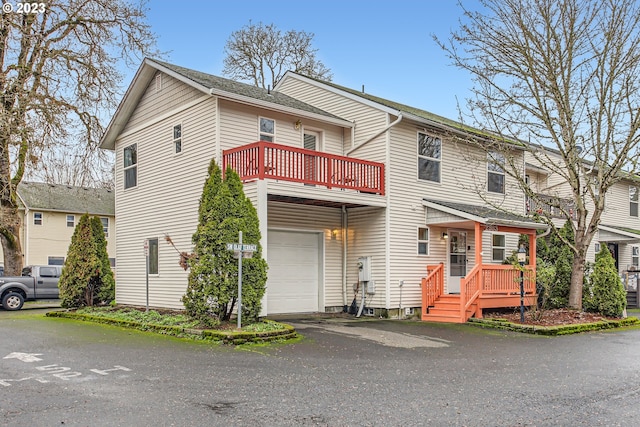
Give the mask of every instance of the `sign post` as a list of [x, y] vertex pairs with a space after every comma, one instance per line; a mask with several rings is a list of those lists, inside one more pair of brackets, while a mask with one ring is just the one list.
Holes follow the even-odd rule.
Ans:
[[243, 244], [242, 231], [239, 231], [239, 243], [226, 243], [227, 250], [234, 251], [234, 257], [238, 258], [238, 296], [237, 319], [237, 328], [241, 329], [242, 294], [242, 259], [251, 257], [253, 252], [257, 251], [257, 245], [253, 244]]

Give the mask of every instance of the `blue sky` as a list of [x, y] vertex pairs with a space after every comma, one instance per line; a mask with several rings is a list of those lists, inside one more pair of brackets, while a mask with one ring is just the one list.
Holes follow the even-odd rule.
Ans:
[[[158, 46], [161, 51], [169, 51], [166, 60], [175, 64], [222, 76], [225, 43], [232, 32], [240, 29], [251, 21], [255, 23], [273, 24], [282, 31], [294, 30], [314, 33], [314, 47], [318, 49], [318, 58], [333, 72], [333, 81], [337, 84], [360, 90], [364, 84], [367, 93], [396, 101], [454, 119], [458, 117], [457, 102], [463, 106], [472, 82], [467, 74], [453, 67], [443, 51], [433, 42], [431, 34], [446, 39], [451, 31], [458, 28], [463, 13], [455, 0], [400, 0], [385, 2], [350, 0], [326, 0], [317, 2], [280, 0], [265, 1], [243, 0], [189, 1], [149, 0], [148, 20], [158, 38]], [[466, 8], [473, 7], [476, 2], [463, 0]], [[124, 83], [131, 82], [132, 72]]]

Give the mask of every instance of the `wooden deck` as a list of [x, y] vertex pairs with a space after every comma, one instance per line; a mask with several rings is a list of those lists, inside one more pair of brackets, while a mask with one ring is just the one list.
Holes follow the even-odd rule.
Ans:
[[[477, 264], [466, 277], [461, 280], [461, 294], [444, 294], [444, 264], [427, 266], [428, 276], [422, 280], [422, 321], [464, 323], [471, 317], [481, 318], [484, 309], [520, 306], [520, 285], [521, 271], [510, 265]], [[529, 266], [525, 266], [522, 274], [524, 286], [524, 303], [527, 307], [536, 305], [537, 299], [533, 270]]]

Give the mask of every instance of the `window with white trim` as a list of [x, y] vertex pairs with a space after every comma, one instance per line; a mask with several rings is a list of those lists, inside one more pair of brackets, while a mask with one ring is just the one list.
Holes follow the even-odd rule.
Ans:
[[492, 261], [498, 262], [502, 262], [505, 258], [506, 248], [506, 238], [504, 234], [492, 234]]
[[73, 215], [66, 215], [66, 223], [67, 227], [75, 227], [75, 216]]
[[633, 186], [629, 186], [629, 215], [633, 217], [638, 217], [638, 187]]
[[596, 254], [600, 252], [601, 248], [601, 247], [600, 243], [595, 243], [594, 248], [594, 250]]
[[260, 117], [259, 122], [259, 139], [262, 141], [273, 142], [275, 138], [275, 120], [271, 119]]
[[429, 242], [430, 232], [429, 228], [420, 227], [418, 230], [418, 255], [429, 255]]
[[137, 144], [133, 144], [129, 146], [124, 148], [123, 156], [124, 166], [124, 189], [135, 187], [137, 186]]
[[39, 212], [34, 212], [33, 215], [33, 224], [36, 225], [43, 225], [43, 213]]
[[491, 192], [505, 194], [505, 171], [504, 173], [505, 158], [502, 153], [492, 151], [487, 153], [487, 170], [488, 174], [487, 177], [488, 191]]
[[103, 230], [105, 237], [108, 237], [109, 233], [109, 218], [107, 217], [101, 217], [100, 219], [102, 223], [103, 229]]
[[426, 134], [427, 133], [418, 132], [418, 139], [417, 143], [418, 155], [418, 179], [423, 180], [437, 182], [441, 182], [441, 158], [442, 142], [440, 138]]
[[173, 141], [174, 149], [176, 154], [180, 153], [182, 150], [182, 125], [180, 124], [176, 124], [178, 125], [173, 126]]
[[640, 247], [638, 246], [632, 246], [632, 266], [635, 267], [635, 270], [638, 270], [638, 267], [640, 267]]
[[148, 240], [149, 266], [148, 265], [149, 271], [148, 269], [149, 274], [158, 274], [159, 270], [158, 259], [158, 239], [157, 238]]
[[65, 259], [64, 257], [48, 256], [48, 260], [47, 265], [64, 265], [64, 261]]

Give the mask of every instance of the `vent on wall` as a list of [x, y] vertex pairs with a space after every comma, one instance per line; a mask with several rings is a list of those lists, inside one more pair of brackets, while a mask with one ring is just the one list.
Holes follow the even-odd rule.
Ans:
[[155, 78], [155, 88], [156, 92], [157, 92], [161, 91], [162, 87], [162, 74], [158, 73]]

